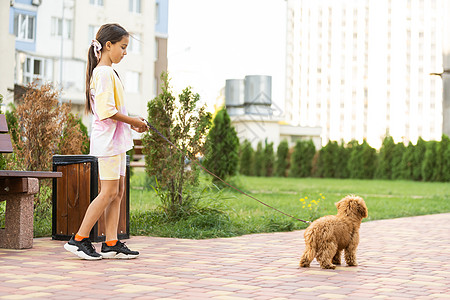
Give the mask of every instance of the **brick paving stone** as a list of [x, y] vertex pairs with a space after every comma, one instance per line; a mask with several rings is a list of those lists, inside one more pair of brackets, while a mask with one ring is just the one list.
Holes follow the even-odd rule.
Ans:
[[[317, 262], [313, 261], [310, 268], [298, 268], [298, 262], [304, 248], [303, 231], [247, 235], [239, 237], [204, 240], [191, 240], [137, 236], [127, 241], [127, 245], [141, 252], [141, 257], [134, 260], [104, 260], [92, 262], [78, 259], [63, 249], [64, 242], [43, 238], [35, 239], [33, 248], [25, 250], [0, 249], [0, 299], [106, 299], [115, 296], [125, 299], [283, 299], [441, 299], [450, 299], [450, 236], [450, 213], [406, 218], [368, 222], [361, 225], [361, 239], [357, 255], [359, 267], [338, 266], [336, 270], [321, 270]], [[100, 242], [94, 245], [99, 250]]]

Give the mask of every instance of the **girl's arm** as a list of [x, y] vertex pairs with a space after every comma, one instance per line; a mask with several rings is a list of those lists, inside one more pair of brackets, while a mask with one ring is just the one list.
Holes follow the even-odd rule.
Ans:
[[147, 125], [142, 117], [131, 117], [121, 113], [119, 112], [114, 115], [110, 117], [111, 119], [129, 124], [131, 125], [132, 129], [136, 130], [138, 132], [144, 132], [148, 130], [148, 129]]

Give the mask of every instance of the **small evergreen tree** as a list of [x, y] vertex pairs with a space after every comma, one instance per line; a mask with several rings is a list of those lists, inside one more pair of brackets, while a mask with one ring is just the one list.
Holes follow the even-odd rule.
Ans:
[[416, 145], [414, 151], [413, 173], [413, 179], [417, 181], [421, 181], [423, 179], [422, 174], [422, 165], [424, 158], [426, 149], [426, 145], [427, 143], [420, 137], [419, 137]]
[[190, 88], [184, 89], [177, 100], [172, 94], [167, 73], [162, 73], [161, 78], [163, 82], [162, 91], [156, 98], [148, 102], [148, 121], [164, 136], [181, 151], [176, 149], [157, 133], [148, 131], [143, 135], [143, 151], [145, 155], [146, 173], [151, 178], [156, 178], [158, 183], [157, 190], [162, 203], [162, 207], [167, 215], [174, 218], [182, 217], [189, 207], [192, 197], [186, 189], [190, 186], [196, 186], [198, 182], [198, 174], [195, 164], [191, 164], [191, 171], [186, 166], [187, 155], [191, 161], [196, 159], [195, 154], [204, 153], [206, 133], [211, 123], [211, 115], [206, 111], [205, 106], [197, 107], [200, 96], [192, 92]]
[[317, 173], [319, 177], [327, 178], [331, 178], [335, 177], [335, 167], [337, 152], [338, 147], [337, 142], [330, 140], [325, 147], [322, 147], [319, 151], [318, 164], [318, 168]]
[[251, 176], [255, 173], [252, 172], [254, 171], [253, 162], [254, 151], [251, 144], [248, 140], [243, 140], [245, 141], [241, 144], [240, 157], [240, 174], [244, 175]]
[[422, 179], [425, 181], [435, 181], [435, 174], [436, 176], [435, 170], [437, 166], [436, 160], [437, 148], [437, 144], [439, 144], [435, 141], [428, 141], [430, 142], [426, 142], [426, 148], [424, 158], [422, 165]]
[[300, 177], [301, 170], [300, 166], [302, 153], [302, 143], [299, 139], [295, 144], [291, 158], [289, 174], [290, 177]]
[[308, 141], [297, 141], [297, 142], [294, 148], [294, 151], [291, 157], [291, 162], [290, 177], [307, 177], [311, 176], [312, 167], [312, 163], [315, 153], [315, 146], [311, 139]]
[[441, 141], [440, 151], [440, 155], [442, 155], [442, 168], [441, 173], [442, 171], [442, 176], [441, 180], [445, 182], [450, 182], [450, 139], [447, 135], [443, 134]]
[[312, 161], [314, 157], [316, 151], [315, 146], [312, 140], [308, 140], [310, 141], [303, 141], [302, 143], [303, 145], [302, 150], [303, 154], [301, 158], [301, 163], [300, 165], [301, 169], [300, 176], [303, 177], [309, 177], [311, 176], [312, 166]]
[[275, 161], [275, 157], [273, 147], [273, 142], [268, 144], [266, 140], [266, 144], [263, 153], [262, 174], [262, 176], [270, 177], [273, 176], [274, 170]]
[[342, 140], [340, 145], [335, 149], [335, 153], [333, 153], [333, 161], [335, 166], [334, 171], [334, 177], [337, 178], [349, 178], [348, 161], [351, 153], [351, 149], [346, 147], [345, 146], [345, 145]]
[[415, 149], [414, 145], [410, 142], [406, 148], [401, 161], [401, 179], [409, 180], [413, 179], [413, 173], [414, 153], [414, 149]]
[[349, 161], [350, 178], [368, 179], [372, 179], [374, 175], [377, 163], [377, 159], [376, 150], [368, 145], [365, 139], [362, 144], [357, 146], [352, 152]]
[[263, 163], [263, 150], [262, 143], [261, 141], [257, 143], [257, 148], [254, 154], [254, 160], [253, 162], [254, 170], [253, 172], [255, 176], [262, 176], [263, 174], [263, 169], [262, 171]]
[[375, 178], [380, 179], [392, 179], [392, 162], [395, 145], [394, 141], [392, 137], [388, 135], [384, 139], [382, 143], [378, 157], [379, 157], [378, 161], [378, 165], [375, 174]]
[[403, 175], [402, 163], [402, 159], [405, 152], [405, 147], [403, 143], [396, 143], [392, 155], [391, 168], [392, 172], [391, 175], [391, 179], [401, 179]]
[[[239, 140], [236, 131], [232, 125], [230, 118], [225, 108], [222, 108], [215, 117], [213, 121], [213, 125], [208, 134], [206, 142], [205, 161], [204, 160], [205, 167], [215, 174], [219, 177], [225, 180], [228, 177], [236, 174], [239, 161], [238, 151], [239, 145]], [[217, 184], [220, 180], [213, 176], [213, 181]]]
[[279, 145], [277, 149], [276, 168], [275, 175], [279, 177], [286, 177], [287, 175], [288, 166], [289, 162], [288, 163], [289, 146], [287, 141], [283, 140]]

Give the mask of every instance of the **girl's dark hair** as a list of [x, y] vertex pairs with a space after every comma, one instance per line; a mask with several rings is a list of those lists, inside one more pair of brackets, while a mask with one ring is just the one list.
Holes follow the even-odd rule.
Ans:
[[[128, 37], [129, 33], [121, 26], [118, 24], [112, 23], [114, 24], [105, 24], [100, 27], [96, 35], [96, 40], [102, 45], [102, 50], [105, 45], [109, 40], [113, 45], [114, 44], [122, 40], [124, 36]], [[91, 44], [88, 51], [87, 67], [86, 74], [86, 100], [85, 109], [86, 113], [93, 113], [90, 100], [91, 96], [90, 89], [90, 84], [93, 71], [96, 66], [97, 66], [98, 62], [94, 52], [94, 46]]]

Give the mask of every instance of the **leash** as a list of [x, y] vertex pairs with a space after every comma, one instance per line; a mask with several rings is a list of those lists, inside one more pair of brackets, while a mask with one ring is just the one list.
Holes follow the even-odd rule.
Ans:
[[[213, 176], [228, 186], [232, 188], [242, 194], [258, 202], [263, 205], [284, 215], [291, 218], [308, 224], [312, 222], [311, 221], [307, 221], [297, 218], [286, 213], [265, 203], [262, 201], [235, 187], [224, 180], [212, 172], [207, 169], [196, 160], [195, 159], [191, 159], [191, 161], [195, 162], [199, 167], [209, 174]], [[175, 145], [158, 130], [146, 120], [144, 119], [148, 127], [154, 131], [162, 138], [172, 146], [184, 155], [186, 154], [184, 152]], [[187, 152], [192, 155], [187, 149], [186, 152]]]

